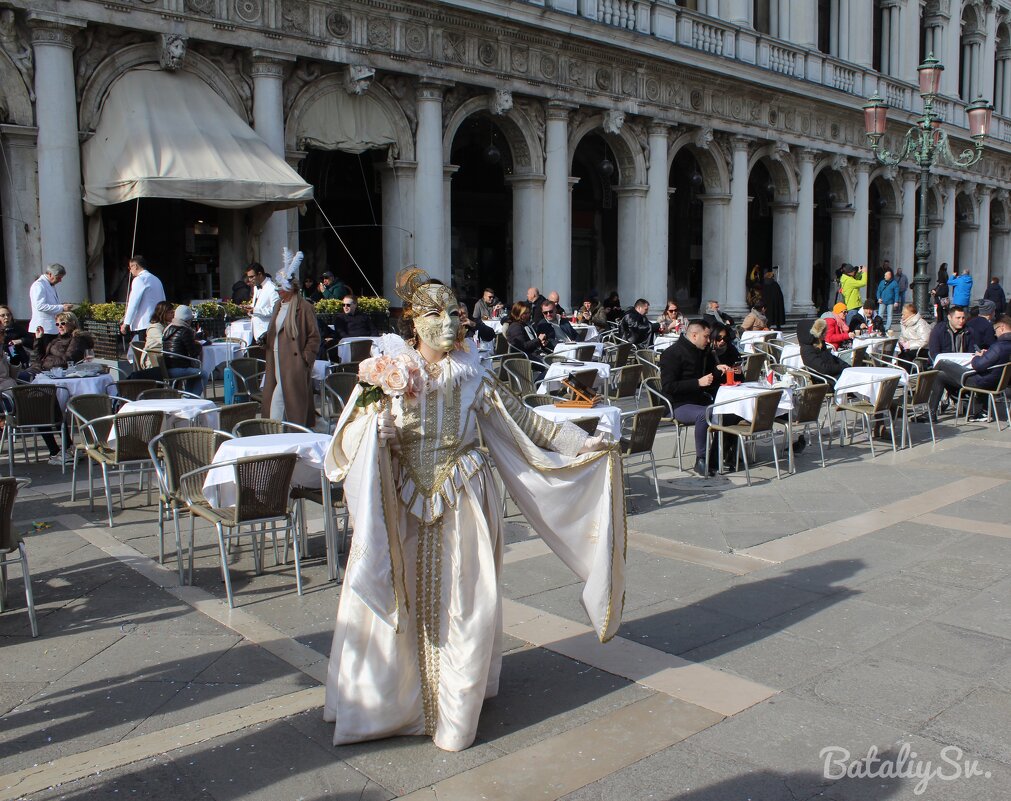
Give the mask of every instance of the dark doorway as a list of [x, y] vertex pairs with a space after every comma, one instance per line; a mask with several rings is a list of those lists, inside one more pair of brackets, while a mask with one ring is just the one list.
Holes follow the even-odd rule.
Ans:
[[469, 117], [460, 127], [454, 137], [451, 159], [459, 168], [452, 179], [451, 206], [451, 240], [452, 284], [460, 298], [469, 304], [480, 297], [484, 287], [493, 288], [499, 297], [510, 299], [525, 291], [512, 286], [512, 192], [505, 179], [512, 171], [511, 154], [504, 137], [487, 114]]
[[129, 275], [127, 270], [136, 219], [136, 239], [132, 252], [146, 256], [152, 272], [162, 281], [167, 299], [174, 302], [220, 297], [218, 243], [218, 209], [182, 200], [143, 198], [105, 207], [101, 211], [105, 234], [104, 254], [104, 272], [106, 296], [109, 301], [126, 301]]
[[596, 291], [601, 299], [617, 289], [617, 195], [614, 188], [620, 183], [618, 164], [613, 152], [601, 136], [592, 134], [583, 138], [577, 147], [571, 175], [579, 179], [572, 192], [572, 283], [570, 297], [581, 299]]
[[[368, 151], [358, 154], [335, 151], [310, 150], [300, 166], [300, 175], [314, 187], [315, 202], [308, 203], [306, 214], [299, 217], [299, 243], [305, 257], [300, 275], [317, 278], [328, 269], [359, 294], [374, 295], [369, 283], [381, 294], [383, 275], [381, 177], [375, 165], [385, 163], [385, 150]], [[337, 231], [336, 235], [327, 222], [327, 217]]]
[[880, 240], [882, 227], [881, 222], [881, 212], [887, 202], [882, 196], [875, 182], [872, 182], [869, 188], [868, 252], [867, 268], [868, 272], [868, 289], [866, 293], [867, 297], [873, 296], [876, 290], [877, 283], [882, 277], [882, 272], [880, 268], [881, 258], [881, 247]]
[[703, 261], [702, 256], [703, 204], [700, 196], [704, 193], [703, 177], [697, 159], [687, 148], [683, 148], [677, 154], [672, 164], [670, 175], [670, 187], [674, 189], [668, 204], [669, 226], [668, 273], [668, 297], [677, 300], [683, 308], [697, 309], [701, 302]]
[[[759, 161], [751, 171], [748, 186], [749, 199], [748, 216], [748, 289], [756, 288], [762, 283], [764, 270], [772, 266], [773, 220], [771, 205], [775, 199], [775, 186], [765, 165]], [[733, 234], [740, 235], [740, 231]]]
[[823, 171], [816, 177], [814, 185], [814, 205], [812, 302], [821, 314], [834, 305], [835, 295], [835, 282], [834, 267], [832, 263], [832, 207], [836, 198]]

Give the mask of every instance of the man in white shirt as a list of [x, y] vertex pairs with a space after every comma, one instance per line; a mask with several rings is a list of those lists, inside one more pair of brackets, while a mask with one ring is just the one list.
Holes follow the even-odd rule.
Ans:
[[144, 332], [148, 328], [157, 303], [167, 300], [162, 282], [147, 269], [147, 261], [143, 256], [134, 255], [129, 262], [129, 271], [132, 277], [124, 320], [120, 327], [121, 331], [129, 340], [134, 332]]
[[275, 306], [280, 300], [276, 287], [272, 280], [266, 276], [263, 266], [255, 262], [247, 268], [246, 275], [247, 279], [254, 288], [253, 293], [251, 316], [252, 337], [254, 341], [260, 338], [267, 330]]
[[57, 335], [56, 322], [56, 314], [65, 311], [69, 311], [73, 308], [73, 304], [60, 302], [56, 287], [62, 280], [67, 271], [62, 265], [54, 263], [46, 267], [44, 272], [32, 285], [30, 289], [30, 299], [32, 314], [28, 330], [34, 334], [40, 327], [44, 334], [52, 336]]

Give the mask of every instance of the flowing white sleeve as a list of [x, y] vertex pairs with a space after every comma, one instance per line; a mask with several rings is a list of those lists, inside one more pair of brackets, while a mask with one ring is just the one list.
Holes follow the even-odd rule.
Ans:
[[[535, 440], [512, 418], [508, 393], [490, 389], [480, 418], [482, 434], [508, 491], [535, 531], [584, 583], [582, 602], [599, 639], [604, 643], [617, 633], [623, 610], [626, 533], [621, 456], [616, 448], [575, 456], [544, 450], [536, 440], [554, 441], [560, 435], [536, 426], [531, 429]], [[585, 433], [573, 426], [584, 441]]]

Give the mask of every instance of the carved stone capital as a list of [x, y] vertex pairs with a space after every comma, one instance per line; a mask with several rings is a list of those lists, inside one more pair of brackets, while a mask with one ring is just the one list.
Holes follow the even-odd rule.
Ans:
[[546, 118], [548, 121], [555, 120], [563, 120], [568, 122], [572, 111], [577, 108], [576, 104], [560, 101], [551, 100], [547, 103], [546, 110]]
[[659, 136], [669, 138], [670, 134], [679, 127], [675, 124], [654, 120], [648, 122], [647, 130], [650, 137]]
[[425, 100], [437, 100], [441, 102], [447, 89], [454, 85], [453, 82], [426, 78], [423, 78], [417, 82], [416, 96], [418, 101]]
[[32, 45], [55, 45], [73, 49], [73, 36], [87, 25], [82, 21], [32, 13], [28, 18], [28, 25], [31, 32], [31, 39]]
[[800, 148], [797, 152], [797, 157], [799, 162], [802, 163], [814, 164], [821, 156], [821, 152], [810, 148]]
[[743, 152], [747, 153], [749, 149], [755, 140], [751, 137], [735, 135], [729, 138], [734, 153]]
[[284, 78], [286, 64], [294, 61], [294, 57], [290, 57], [268, 51], [254, 50], [251, 54], [251, 68], [250, 73], [252, 77], [270, 77], [280, 79]]

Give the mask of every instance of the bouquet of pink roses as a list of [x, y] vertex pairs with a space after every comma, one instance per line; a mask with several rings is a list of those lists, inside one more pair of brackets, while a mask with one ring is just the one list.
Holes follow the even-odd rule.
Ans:
[[362, 407], [381, 402], [385, 396], [406, 396], [413, 399], [422, 393], [425, 385], [424, 374], [413, 358], [407, 354], [400, 354], [395, 356], [382, 356], [368, 358], [360, 363], [358, 375], [359, 383], [363, 390], [358, 399], [357, 405]]

